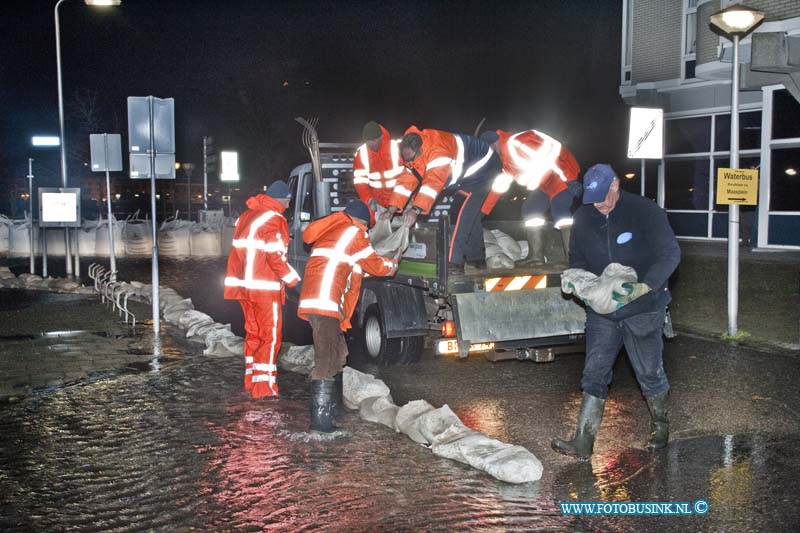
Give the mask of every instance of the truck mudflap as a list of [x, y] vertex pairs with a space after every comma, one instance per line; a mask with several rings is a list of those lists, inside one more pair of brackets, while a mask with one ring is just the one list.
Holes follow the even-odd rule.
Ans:
[[580, 334], [584, 333], [584, 328], [586, 316], [583, 308], [571, 299], [565, 298], [558, 287], [549, 287], [544, 289], [494, 292], [473, 292], [451, 295], [450, 299], [453, 309], [460, 356], [465, 357], [471, 345], [478, 343], [494, 343]]
[[393, 338], [426, 335], [429, 330], [425, 307], [424, 292], [419, 286], [384, 281], [371, 283], [365, 281], [359, 305], [363, 306], [362, 312], [372, 303], [376, 303], [380, 306], [384, 329], [387, 338]]

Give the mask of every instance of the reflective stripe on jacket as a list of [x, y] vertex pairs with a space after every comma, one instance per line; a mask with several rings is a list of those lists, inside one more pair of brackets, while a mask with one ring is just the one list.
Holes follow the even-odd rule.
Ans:
[[284, 299], [284, 283], [293, 286], [300, 281], [300, 277], [287, 261], [287, 249], [289, 240], [288, 225], [282, 214], [284, 207], [274, 199], [266, 195], [260, 194], [247, 200], [248, 209], [237, 221], [235, 229], [224, 282], [224, 298], [253, 301], [268, 301], [279, 297], [282, 303]]
[[393, 191], [397, 184], [397, 176], [404, 170], [399, 153], [399, 141], [391, 139], [388, 131], [381, 124], [380, 128], [382, 132], [381, 144], [377, 152], [372, 152], [365, 143], [359, 147], [354, 155], [353, 166], [353, 180], [356, 191], [360, 199], [366, 203], [373, 197], [382, 207], [388, 207]]
[[511, 183], [510, 178], [530, 191], [540, 189], [551, 198], [566, 189], [566, 183], [577, 179], [580, 168], [575, 158], [560, 142], [545, 134], [534, 130], [528, 130], [514, 134], [498, 129], [500, 155], [506, 177], [496, 183], [500, 195], [507, 190]]
[[404, 208], [410, 197], [419, 184], [418, 190], [413, 200], [413, 206], [417, 207], [425, 214], [429, 213], [442, 189], [457, 187], [462, 180], [479, 175], [494, 154], [489, 146], [479, 139], [466, 135], [454, 134], [432, 129], [420, 130], [412, 125], [405, 133], [415, 133], [421, 136], [423, 142], [421, 152], [414, 161], [405, 164], [405, 170], [398, 178], [398, 182], [390, 203], [400, 210]]
[[365, 227], [343, 212], [338, 212], [311, 223], [303, 233], [303, 238], [306, 243], [313, 244], [311, 255], [306, 266], [298, 310], [298, 316], [306, 320], [310, 314], [329, 316], [339, 319], [342, 331], [351, 328], [350, 320], [359, 296], [361, 282], [365, 272], [377, 276], [384, 276], [389, 274], [396, 264], [393, 260], [378, 255], [372, 247]]

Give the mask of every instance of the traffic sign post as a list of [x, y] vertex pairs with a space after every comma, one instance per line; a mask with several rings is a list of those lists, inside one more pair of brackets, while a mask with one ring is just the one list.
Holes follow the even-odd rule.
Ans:
[[34, 242], [33, 205], [33, 198], [32, 183], [33, 177], [32, 166], [33, 158], [28, 158], [28, 173], [27, 177], [29, 181], [29, 203], [30, 223], [29, 230], [30, 252], [30, 261], [29, 270], [31, 274], [35, 274], [35, 265], [34, 250], [35, 246]]
[[151, 185], [152, 243], [153, 247], [152, 264], [152, 304], [153, 328], [156, 339], [160, 331], [160, 300], [157, 239], [156, 179], [175, 179], [174, 98], [162, 99], [149, 97], [128, 97], [129, 144], [130, 156], [130, 173], [132, 179], [150, 178]]
[[95, 172], [105, 172], [106, 182], [106, 192], [108, 224], [108, 241], [110, 256], [111, 280], [116, 281], [117, 272], [115, 258], [114, 225], [114, 221], [112, 213], [110, 183], [110, 171], [122, 171], [121, 134], [102, 134], [90, 134], [91, 170]]

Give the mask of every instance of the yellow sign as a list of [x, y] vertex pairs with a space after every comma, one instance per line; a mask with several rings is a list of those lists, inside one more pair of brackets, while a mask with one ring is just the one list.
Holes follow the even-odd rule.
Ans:
[[741, 169], [719, 168], [717, 178], [717, 204], [725, 204], [756, 205], [758, 196], [758, 169]]

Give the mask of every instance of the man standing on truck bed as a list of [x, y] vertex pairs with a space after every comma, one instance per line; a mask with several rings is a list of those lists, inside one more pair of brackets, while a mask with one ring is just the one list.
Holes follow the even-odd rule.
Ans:
[[362, 132], [362, 138], [364, 142], [357, 150], [354, 156], [353, 167], [353, 180], [355, 189], [359, 197], [365, 204], [369, 205], [372, 199], [384, 208], [388, 207], [393, 190], [397, 183], [396, 177], [403, 172], [403, 167], [399, 152], [399, 141], [391, 139], [388, 130], [376, 122], [372, 121], [364, 125]]
[[311, 223], [303, 233], [303, 241], [313, 246], [304, 274], [305, 280], [302, 287], [297, 316], [310, 322], [313, 332], [315, 363], [312, 372], [310, 410], [311, 430], [331, 433], [334, 429], [332, 417], [344, 414], [342, 399], [342, 371], [349, 353], [342, 333], [351, 327], [350, 320], [359, 297], [362, 278], [365, 272], [375, 276], [393, 276], [397, 268], [397, 261], [380, 256], [371, 247], [367, 230], [371, 216], [367, 205], [359, 200], [351, 200], [344, 209]]
[[245, 362], [244, 388], [255, 398], [278, 395], [276, 358], [281, 345], [282, 323], [282, 306], [285, 302], [285, 284], [293, 288], [301, 278], [288, 262], [286, 256], [289, 239], [288, 225], [282, 214], [291, 200], [291, 191], [284, 181], [275, 181], [267, 188], [266, 195], [259, 194], [248, 199], [246, 203], [248, 209], [237, 219], [224, 282], [224, 299], [238, 299], [243, 309], [246, 335], [244, 344]]
[[625, 294], [615, 293], [611, 296], [617, 303], [617, 310], [607, 314], [599, 314], [587, 305], [586, 334], [586, 354], [581, 383], [583, 394], [575, 435], [572, 440], [554, 439], [551, 444], [555, 451], [587, 460], [592, 454], [594, 441], [600, 426], [615, 361], [623, 343], [651, 413], [651, 433], [647, 446], [651, 452], [666, 447], [669, 436], [668, 380], [663, 367], [663, 330], [666, 308], [671, 298], [666, 283], [680, 262], [680, 249], [665, 212], [649, 199], [620, 190], [618, 177], [609, 165], [596, 164], [585, 173], [583, 201], [585, 205], [577, 209], [570, 247], [570, 267], [585, 270], [599, 276], [610, 263], [617, 263], [634, 268], [638, 276], [638, 282], [627, 285]]
[[430, 129], [420, 130], [413, 125], [405, 133], [400, 146], [400, 153], [405, 165], [405, 171], [400, 175], [389, 204], [388, 217], [404, 209], [403, 221], [406, 226], [413, 226], [419, 214], [429, 214], [441, 192], [455, 195], [449, 215], [452, 228], [448, 259], [448, 270], [454, 274], [464, 273], [464, 262], [481, 262], [486, 258], [481, 221], [484, 215], [492, 210], [482, 212], [494, 180], [501, 172], [502, 166], [498, 157], [487, 144], [476, 137]]
[[568, 258], [572, 213], [573, 196], [580, 196], [581, 186], [577, 179], [580, 168], [575, 158], [561, 143], [545, 134], [532, 129], [514, 134], [502, 130], [484, 132], [481, 136], [500, 156], [503, 166], [503, 173], [493, 185], [492, 197], [489, 202], [493, 206], [502, 194], [506, 192], [513, 181], [526, 188], [529, 193], [522, 207], [522, 215], [529, 247], [528, 257], [522, 264], [526, 266], [545, 264], [544, 247], [545, 213], [549, 208], [555, 227], [561, 234], [565, 258]]

